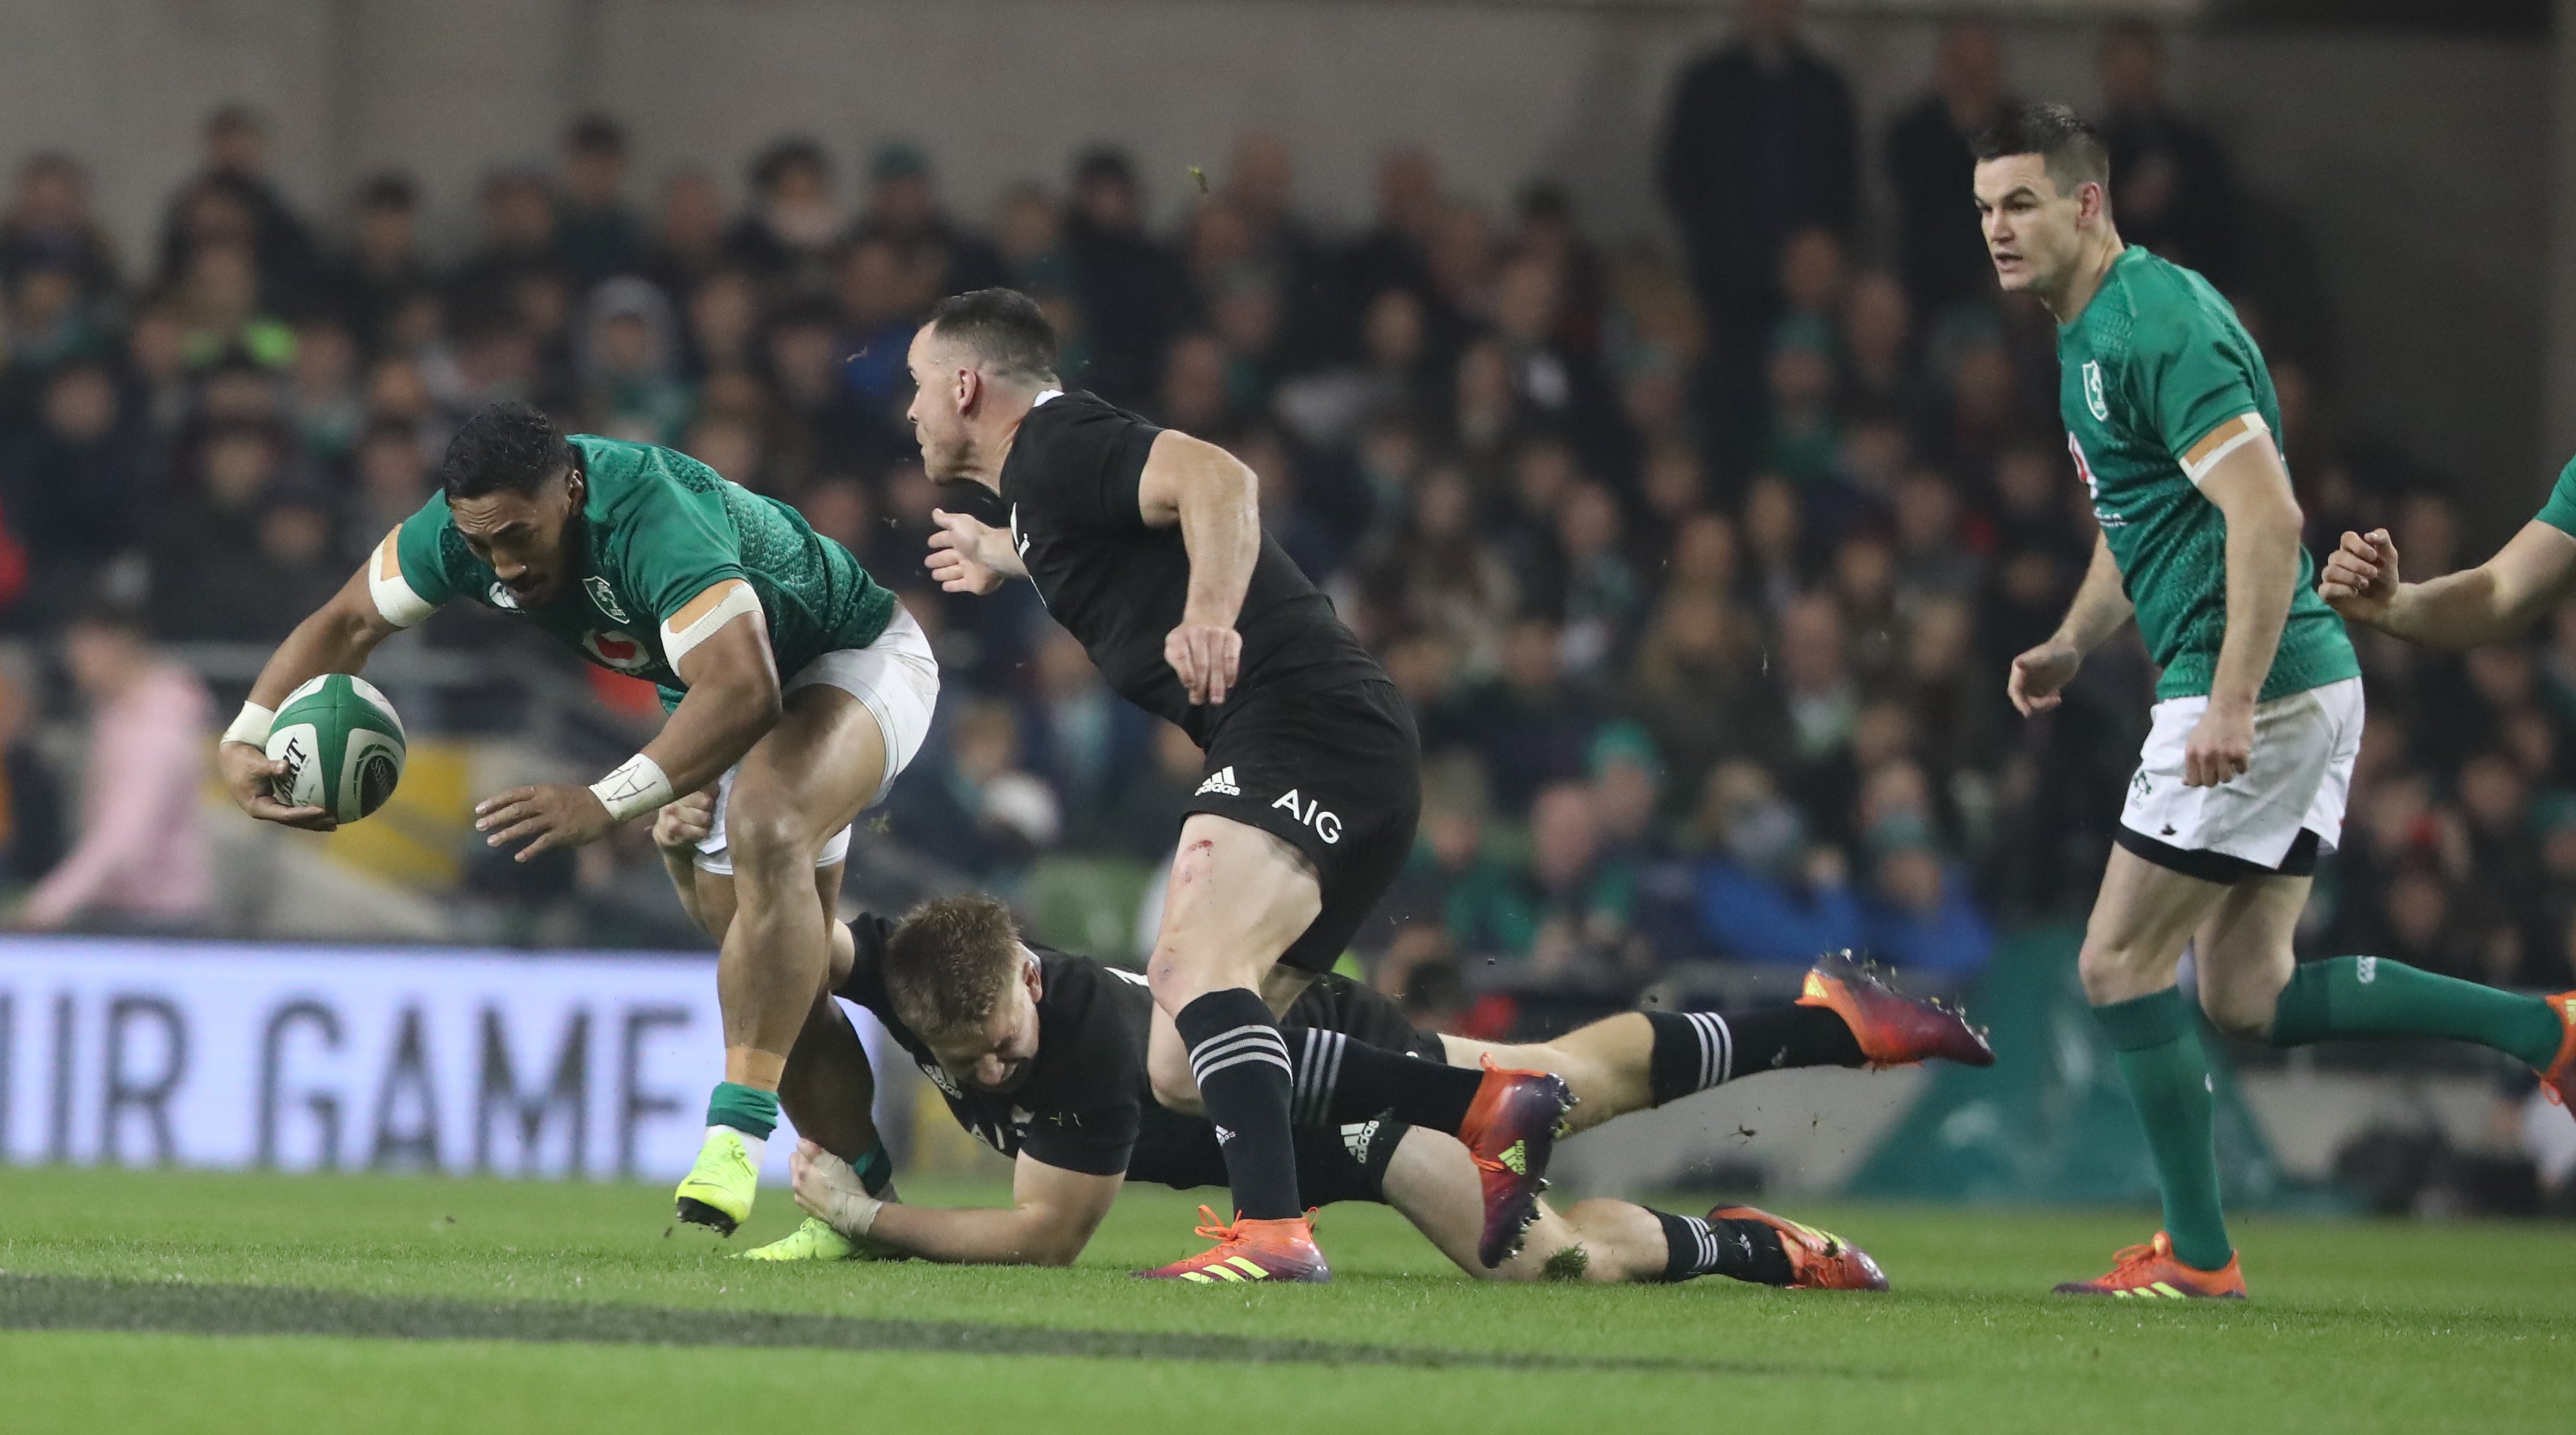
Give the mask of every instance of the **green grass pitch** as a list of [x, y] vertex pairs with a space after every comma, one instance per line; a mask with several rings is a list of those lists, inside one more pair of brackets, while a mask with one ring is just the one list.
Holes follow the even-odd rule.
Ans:
[[[2103, 1268], [2113, 1247], [2152, 1229], [2146, 1213], [2068, 1214], [1878, 1207], [1788, 1207], [1871, 1248], [1898, 1287], [1890, 1296], [1773, 1292], [1710, 1279], [1676, 1287], [1486, 1287], [1463, 1279], [1387, 1211], [1336, 1207], [1322, 1226], [1339, 1278], [1332, 1287], [1252, 1289], [1143, 1285], [1125, 1272], [1192, 1249], [1190, 1199], [1142, 1189], [1124, 1198], [1081, 1267], [1065, 1272], [861, 1264], [777, 1268], [723, 1258], [792, 1225], [793, 1203], [774, 1189], [735, 1243], [668, 1226], [667, 1194], [657, 1188], [427, 1179], [188, 1175], [21, 1169], [0, 1174], [0, 1430], [221, 1432], [912, 1431], [1458, 1431], [1601, 1435], [1650, 1430], [1925, 1431], [2565, 1431], [2576, 1428], [2576, 1234], [2565, 1227], [2246, 1220], [2239, 1227], [2255, 1301], [2177, 1307], [2050, 1298], [2048, 1283]], [[923, 1188], [913, 1199], [993, 1199], [998, 1191]]]

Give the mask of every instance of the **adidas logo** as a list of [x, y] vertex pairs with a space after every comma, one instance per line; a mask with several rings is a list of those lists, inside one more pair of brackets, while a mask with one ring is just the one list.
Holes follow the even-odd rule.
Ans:
[[1203, 796], [1211, 794], [1230, 796], [1241, 796], [1241, 790], [1237, 784], [1233, 768], [1230, 764], [1207, 777], [1196, 791], [1195, 796]]
[[1216, 1140], [1221, 1147], [1235, 1138], [1236, 1132], [1219, 1124], [1212, 1123]]
[[1341, 1128], [1346, 1147], [1353, 1161], [1363, 1164], [1367, 1162], [1369, 1149], [1380, 1124], [1378, 1120], [1372, 1119], [1363, 1123], [1347, 1124]]
[[1500, 1155], [1499, 1164], [1517, 1175], [1527, 1175], [1527, 1162], [1525, 1142], [1517, 1141]]

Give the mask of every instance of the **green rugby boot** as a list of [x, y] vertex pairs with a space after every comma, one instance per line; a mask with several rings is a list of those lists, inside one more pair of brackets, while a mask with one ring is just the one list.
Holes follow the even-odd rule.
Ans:
[[776, 1262], [833, 1261], [865, 1258], [856, 1244], [819, 1218], [809, 1216], [790, 1234], [766, 1245], [738, 1254], [735, 1259]]
[[756, 1196], [758, 1171], [740, 1133], [728, 1127], [711, 1128], [695, 1164], [674, 1192], [678, 1220], [706, 1226], [728, 1238], [750, 1213]]

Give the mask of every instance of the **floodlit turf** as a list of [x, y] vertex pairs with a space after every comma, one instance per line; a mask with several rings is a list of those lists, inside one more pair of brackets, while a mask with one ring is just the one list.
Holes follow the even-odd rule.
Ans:
[[1191, 1250], [1189, 1199], [1141, 1189], [1122, 1200], [1083, 1266], [1071, 1272], [943, 1269], [914, 1264], [768, 1268], [722, 1258], [792, 1224], [792, 1204], [773, 1190], [735, 1244], [667, 1227], [666, 1192], [631, 1186], [10, 1170], [0, 1184], [0, 1431], [632, 1431], [856, 1430], [1528, 1431], [1567, 1435], [1728, 1428], [1895, 1432], [2128, 1429], [2565, 1431], [2576, 1424], [2576, 1231], [2554, 1226], [2393, 1225], [2250, 1219], [2240, 1229], [2256, 1301], [2176, 1307], [2052, 1299], [2047, 1284], [2102, 1269], [2113, 1247], [2150, 1229], [2150, 1217], [1797, 1207], [1870, 1248], [1899, 1288], [1888, 1297], [1778, 1293], [1707, 1280], [1675, 1288], [1483, 1287], [1463, 1279], [1386, 1211], [1336, 1207], [1322, 1231], [1340, 1278], [1331, 1288], [1207, 1289], [1134, 1283], [1125, 1271]]

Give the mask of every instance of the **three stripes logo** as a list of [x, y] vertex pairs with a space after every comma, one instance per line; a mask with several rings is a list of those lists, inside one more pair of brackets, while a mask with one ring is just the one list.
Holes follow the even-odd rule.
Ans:
[[1215, 795], [1240, 796], [1241, 792], [1232, 766], [1228, 765], [1206, 778], [1196, 791], [1195, 796]]
[[1182, 1273], [1182, 1279], [1196, 1283], [1209, 1284], [1223, 1282], [1242, 1283], [1269, 1279], [1270, 1272], [1248, 1257], [1238, 1255], [1214, 1263], [1202, 1269]]

